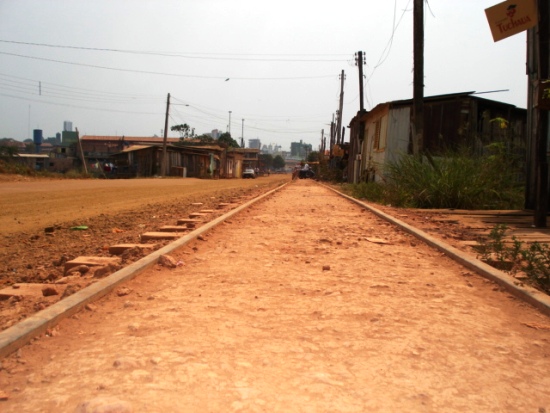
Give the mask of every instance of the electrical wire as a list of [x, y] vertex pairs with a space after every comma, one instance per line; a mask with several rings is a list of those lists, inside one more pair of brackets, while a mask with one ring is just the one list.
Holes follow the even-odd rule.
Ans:
[[48, 105], [60, 106], [74, 108], [90, 110], [102, 112], [107, 112], [111, 113], [112, 112], [129, 114], [150, 115], [159, 115], [159, 113], [149, 112], [144, 112], [128, 111], [108, 109], [101, 109], [92, 107], [82, 106], [67, 104], [53, 102], [46, 100], [39, 99], [35, 99], [24, 97], [16, 96], [3, 93], [0, 93], [0, 96], [10, 97], [11, 98], [23, 100], [40, 103]]
[[[288, 59], [279, 58], [283, 56], [348, 56], [348, 54], [244, 54], [222, 53], [190, 53], [168, 52], [160, 52], [117, 49], [75, 46], [63, 45], [58, 45], [42, 43], [25, 42], [0, 39], [0, 42], [6, 43], [53, 48], [72, 49], [78, 50], [99, 51], [122, 53], [130, 54], [147, 55], [171, 57], [177, 57], [191, 59], [218, 60], [233, 60], [278, 62], [343, 62], [347, 59]], [[278, 58], [253, 58], [250, 56], [276, 56]], [[237, 58], [228, 56], [249, 56], [245, 58]], [[216, 57], [218, 56], [226, 56], [228, 57]]]
[[[222, 80], [229, 79], [225, 76], [214, 76], [192, 75], [177, 74], [173, 73], [150, 71], [131, 69], [124, 69], [104, 66], [80, 63], [40, 57], [17, 54], [16, 53], [0, 52], [0, 54], [5, 55], [30, 59], [64, 64], [85, 67], [123, 72], [166, 76], [201, 79], [215, 79]], [[334, 77], [334, 75], [321, 75], [319, 76], [311, 76], [279, 77], [264, 78], [242, 77], [231, 77], [232, 80], [300, 80], [317, 79]]]
[[124, 93], [108, 91], [94, 90], [46, 82], [0, 73], [0, 80], [28, 87], [38, 91], [39, 83], [43, 91], [53, 91], [76, 96], [84, 96], [104, 98], [109, 98], [126, 99], [125, 102], [131, 103], [135, 103], [136, 101], [155, 102], [159, 101], [164, 98], [157, 95], [145, 95]]
[[[371, 97], [372, 97], [372, 89], [370, 89], [370, 83], [377, 69], [386, 61], [390, 54], [394, 39], [397, 29], [401, 23], [406, 13], [410, 11], [408, 8], [411, 0], [408, 0], [406, 5], [396, 23], [397, 7], [397, 0], [394, 0], [394, 10], [392, 26], [392, 31], [390, 37], [377, 62], [374, 66], [369, 76], [366, 76], [366, 79], [364, 87], [369, 88]], [[366, 94], [368, 97], [368, 93]]]

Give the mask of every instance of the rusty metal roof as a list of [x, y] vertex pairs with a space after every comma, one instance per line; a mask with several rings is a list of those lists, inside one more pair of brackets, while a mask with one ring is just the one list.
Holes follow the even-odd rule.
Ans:
[[[153, 143], [162, 143], [165, 139], [162, 137], [143, 137], [121, 136], [106, 136], [88, 135], [84, 135], [79, 139], [87, 141], [114, 141], [121, 142], [119, 141], [130, 142]], [[179, 142], [181, 138], [167, 138], [167, 142], [174, 143]]]

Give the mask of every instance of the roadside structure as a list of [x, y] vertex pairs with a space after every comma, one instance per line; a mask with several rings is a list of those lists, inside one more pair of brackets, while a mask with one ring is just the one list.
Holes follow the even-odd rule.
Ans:
[[[424, 97], [424, 150], [434, 155], [444, 154], [446, 150], [467, 147], [473, 149], [478, 153], [482, 153], [487, 144], [501, 142], [510, 150], [525, 158], [527, 111], [510, 104], [482, 98], [471, 92], [458, 93]], [[411, 124], [413, 100], [409, 99], [383, 103], [376, 106], [371, 111], [359, 113], [350, 122], [349, 162], [346, 177], [349, 182], [355, 183], [363, 181], [379, 181], [383, 178], [385, 165], [389, 162], [394, 162], [404, 155], [412, 155], [412, 143]]]
[[[169, 175], [181, 177], [210, 178], [240, 178], [245, 167], [257, 167], [260, 149], [229, 148], [216, 142], [204, 143], [194, 139], [167, 138], [167, 168]], [[157, 137], [133, 137], [83, 136], [81, 140], [85, 162], [98, 168], [108, 165], [110, 176], [123, 178], [138, 177], [147, 177], [160, 175], [160, 168], [163, 150], [163, 138]]]

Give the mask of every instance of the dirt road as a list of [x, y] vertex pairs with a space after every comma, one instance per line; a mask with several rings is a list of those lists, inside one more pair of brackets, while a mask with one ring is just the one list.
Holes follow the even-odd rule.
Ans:
[[113, 215], [126, 211], [130, 211], [138, 207], [143, 208], [147, 203], [160, 204], [172, 201], [189, 201], [189, 197], [200, 199], [217, 195], [223, 191], [237, 190], [241, 191], [270, 183], [287, 181], [291, 178], [286, 175], [272, 175], [268, 177], [246, 180], [239, 179], [231, 180], [170, 179], [98, 180], [32, 180], [27, 182], [15, 181], [0, 181], [0, 222], [2, 235], [24, 232], [33, 232], [46, 226], [70, 220], [83, 222], [102, 214]]
[[[0, 174], [0, 289], [9, 288], [15, 284], [53, 284], [62, 282], [67, 289], [56, 295], [15, 297], [5, 300], [0, 294], [0, 331], [59, 300], [63, 294], [73, 293], [97, 280], [89, 274], [81, 277], [64, 277], [64, 263], [80, 256], [110, 256], [108, 246], [127, 243], [139, 243], [141, 234], [148, 231], [157, 231], [162, 225], [175, 225], [177, 218], [186, 218], [192, 212], [205, 208], [216, 208], [220, 202], [230, 202], [234, 198], [253, 196], [290, 180], [290, 175], [276, 175], [246, 180], [154, 179], [114, 180], [39, 180]], [[124, 259], [126, 265], [142, 257], [139, 252]], [[83, 226], [88, 229], [76, 232], [70, 228]], [[155, 243], [158, 248], [169, 241]], [[210, 216], [220, 215], [221, 211]]]
[[173, 270], [158, 266], [60, 325], [1, 363], [0, 388], [7, 400], [0, 402], [1, 412], [39, 411], [44, 412], [405, 412], [550, 412], [550, 319], [416, 240], [311, 181], [295, 181], [276, 194], [213, 230], [204, 240], [197, 240], [172, 255], [186, 264]]

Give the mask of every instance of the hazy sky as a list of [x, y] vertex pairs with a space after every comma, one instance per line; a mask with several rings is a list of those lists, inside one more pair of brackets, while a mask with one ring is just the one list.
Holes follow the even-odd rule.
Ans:
[[[332, 117], [338, 108], [341, 70], [345, 71], [343, 125], [347, 126], [360, 107], [358, 70], [353, 55], [361, 49], [366, 55], [364, 92], [366, 110], [386, 101], [412, 98], [413, 60], [413, 0], [407, 0], [281, 0], [274, 2], [258, 0], [0, 0], [0, 136], [22, 140], [32, 137], [32, 129], [42, 129], [45, 138], [62, 131], [64, 121], [71, 121], [83, 135], [163, 136], [167, 93], [172, 95], [169, 126], [187, 122], [198, 134], [230, 128], [233, 138], [240, 139], [244, 127], [244, 139], [259, 138], [263, 144], [278, 144], [288, 151], [292, 142], [301, 140], [318, 148], [322, 129], [328, 134]], [[510, 90], [481, 96], [526, 108], [527, 80], [525, 72], [526, 38], [525, 32], [494, 44], [483, 9], [501, 2], [497, 0], [429, 0], [425, 7], [425, 96], [470, 91], [484, 92], [505, 89]]]

